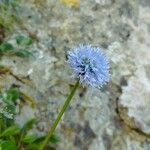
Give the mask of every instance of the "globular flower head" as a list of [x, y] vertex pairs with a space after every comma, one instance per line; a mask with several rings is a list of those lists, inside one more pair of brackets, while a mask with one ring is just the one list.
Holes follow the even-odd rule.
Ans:
[[74, 70], [74, 75], [78, 78], [80, 79], [81, 84], [87, 84], [92, 86], [93, 87], [102, 87], [102, 85], [109, 81], [109, 65], [107, 60], [101, 49], [96, 47], [92, 47], [91, 45], [79, 45], [78, 47], [69, 52], [68, 57], [68, 62], [70, 65]]

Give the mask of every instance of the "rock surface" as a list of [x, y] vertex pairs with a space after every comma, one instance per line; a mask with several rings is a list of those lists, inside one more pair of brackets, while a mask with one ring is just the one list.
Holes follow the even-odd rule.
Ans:
[[[110, 59], [111, 71], [111, 82], [100, 90], [81, 87], [77, 92], [69, 108], [66, 112], [57, 129], [57, 132], [61, 139], [61, 141], [56, 147], [57, 150], [107, 150], [149, 150], [150, 148], [150, 58], [150, 52], [149, 48], [150, 44], [150, 8], [148, 0], [138, 2], [138, 0], [92, 0], [80, 1], [79, 5], [73, 6], [67, 5], [55, 0], [48, 1], [32, 0], [22, 0], [17, 9], [18, 17], [22, 20], [22, 24], [16, 26], [13, 34], [7, 35], [7, 39], [11, 41], [18, 34], [28, 35], [32, 37], [34, 41], [33, 49], [37, 51], [37, 58], [22, 59], [14, 57], [10, 58], [4, 56], [0, 64], [11, 67], [12, 71], [15, 75], [26, 79], [26, 82], [21, 83], [12, 77], [6, 76], [6, 81], [2, 85], [8, 86], [13, 83], [19, 84], [22, 91], [37, 100], [37, 105], [32, 114], [30, 109], [31, 117], [35, 116], [38, 120], [37, 126], [32, 130], [40, 135], [45, 134], [56, 117], [59, 110], [70, 90], [70, 86], [75, 82], [71, 77], [71, 72], [65, 63], [67, 52], [75, 46], [81, 43], [86, 43], [102, 47]], [[22, 119], [27, 117], [23, 110], [16, 120], [20, 124]]]

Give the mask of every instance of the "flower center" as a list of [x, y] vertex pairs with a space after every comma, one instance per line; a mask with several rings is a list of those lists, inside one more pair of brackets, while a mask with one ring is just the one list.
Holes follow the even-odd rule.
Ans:
[[90, 64], [90, 62], [88, 58], [86, 57], [82, 59], [82, 63], [85, 65]]
[[93, 68], [95, 64], [96, 63], [92, 64], [91, 64], [90, 60], [86, 57], [82, 59], [82, 63], [83, 64], [79, 65], [80, 69], [81, 69], [79, 74], [83, 76], [88, 72], [90, 73], [94, 73]]

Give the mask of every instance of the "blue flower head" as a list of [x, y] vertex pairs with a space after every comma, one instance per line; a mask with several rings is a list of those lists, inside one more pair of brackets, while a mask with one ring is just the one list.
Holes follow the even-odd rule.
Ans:
[[105, 56], [102, 52], [100, 48], [94, 47], [93, 47], [90, 45], [79, 45], [78, 47], [69, 52], [68, 57], [68, 62], [73, 69], [74, 69], [74, 73], [75, 77], [79, 78], [81, 83], [81, 84], [85, 84], [90, 85], [93, 87], [102, 87], [105, 83], [109, 81], [109, 65], [107, 60]]

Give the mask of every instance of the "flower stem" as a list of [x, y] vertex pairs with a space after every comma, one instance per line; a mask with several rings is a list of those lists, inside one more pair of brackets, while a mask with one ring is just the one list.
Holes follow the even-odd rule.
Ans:
[[39, 149], [39, 150], [43, 150], [44, 147], [48, 142], [50, 138], [53, 134], [62, 116], [69, 105], [70, 102], [74, 95], [76, 91], [79, 86], [79, 79], [77, 79], [77, 81], [69, 95], [65, 101], [64, 105], [63, 106], [56, 119], [49, 131], [47, 135], [41, 145]]

